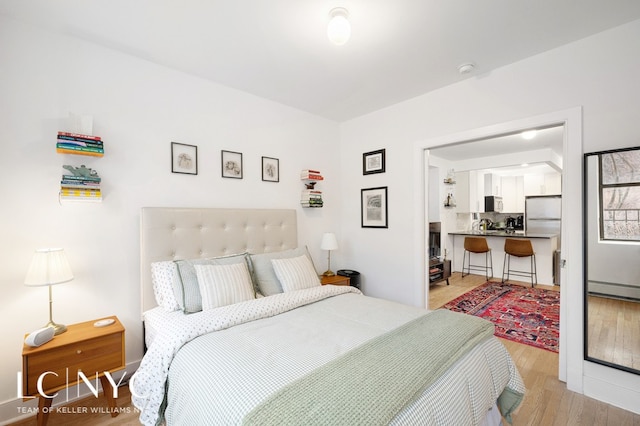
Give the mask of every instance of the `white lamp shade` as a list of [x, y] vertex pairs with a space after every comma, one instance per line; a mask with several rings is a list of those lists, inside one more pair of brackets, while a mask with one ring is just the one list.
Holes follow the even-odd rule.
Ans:
[[28, 286], [42, 286], [53, 285], [70, 281], [74, 278], [69, 264], [62, 248], [48, 248], [36, 250], [27, 273], [24, 284]]
[[338, 245], [336, 237], [334, 233], [324, 233], [322, 237], [321, 244], [321, 249], [326, 250], [334, 250], [338, 249]]
[[331, 10], [330, 15], [331, 18], [327, 27], [327, 36], [331, 42], [337, 45], [345, 44], [349, 40], [351, 33], [351, 27], [348, 19], [348, 13], [346, 9], [339, 7]]

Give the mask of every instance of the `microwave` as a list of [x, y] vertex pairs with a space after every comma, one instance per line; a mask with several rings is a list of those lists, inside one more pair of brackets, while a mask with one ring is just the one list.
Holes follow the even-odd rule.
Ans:
[[503, 210], [503, 201], [502, 197], [494, 196], [485, 196], [485, 212], [502, 212]]

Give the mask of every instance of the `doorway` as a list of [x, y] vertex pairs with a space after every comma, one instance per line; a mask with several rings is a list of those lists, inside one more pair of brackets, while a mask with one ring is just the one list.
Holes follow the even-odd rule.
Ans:
[[[429, 220], [430, 201], [426, 195], [426, 190], [429, 186], [429, 170], [431, 150], [438, 147], [456, 146], [465, 143], [476, 144], [499, 136], [516, 134], [524, 130], [563, 126], [564, 130], [562, 147], [563, 170], [562, 174], [563, 202], [563, 223], [567, 224], [562, 228], [563, 260], [568, 264], [561, 272], [561, 281], [568, 284], [561, 287], [561, 297], [565, 300], [581, 300], [581, 221], [573, 218], [570, 222], [566, 216], [570, 209], [564, 206], [581, 205], [581, 108], [568, 110], [482, 128], [420, 142], [414, 145], [416, 158], [419, 163], [416, 168], [416, 188], [421, 197], [416, 209], [415, 217], [417, 228], [421, 230], [415, 241], [416, 253], [420, 258], [416, 259], [417, 269], [422, 284], [425, 304], [428, 300], [428, 285], [425, 281], [425, 262], [427, 250], [425, 240], [427, 233], [425, 225]], [[560, 347], [558, 374], [560, 380], [566, 381], [569, 389], [582, 394], [582, 340], [581, 336], [582, 324], [582, 306], [572, 306], [569, 310], [568, 304], [562, 304], [560, 311]], [[577, 332], [567, 333], [567, 329]]]

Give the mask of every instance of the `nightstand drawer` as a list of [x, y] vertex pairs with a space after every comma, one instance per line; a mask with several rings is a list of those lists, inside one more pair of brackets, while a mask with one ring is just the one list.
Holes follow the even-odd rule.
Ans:
[[124, 344], [123, 339], [123, 333], [116, 333], [77, 342], [26, 356], [24, 360], [26, 379], [25, 395], [34, 395], [38, 392], [37, 385], [39, 378], [43, 373], [47, 373], [42, 382], [42, 388], [50, 392], [78, 382], [78, 372], [82, 371], [89, 380], [95, 380], [96, 374], [102, 375], [106, 371], [112, 371], [124, 368], [122, 348]]
[[321, 284], [324, 285], [338, 285], [349, 286], [350, 284], [350, 278], [348, 277], [337, 275], [333, 275], [335, 276], [321, 276]]

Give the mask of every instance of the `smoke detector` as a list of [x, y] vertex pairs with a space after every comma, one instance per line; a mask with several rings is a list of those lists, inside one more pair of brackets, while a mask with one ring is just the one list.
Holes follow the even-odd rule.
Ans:
[[471, 63], [463, 63], [465, 64], [461, 64], [458, 68], [459, 73], [462, 75], [468, 74], [472, 72], [475, 68], [475, 64]]

